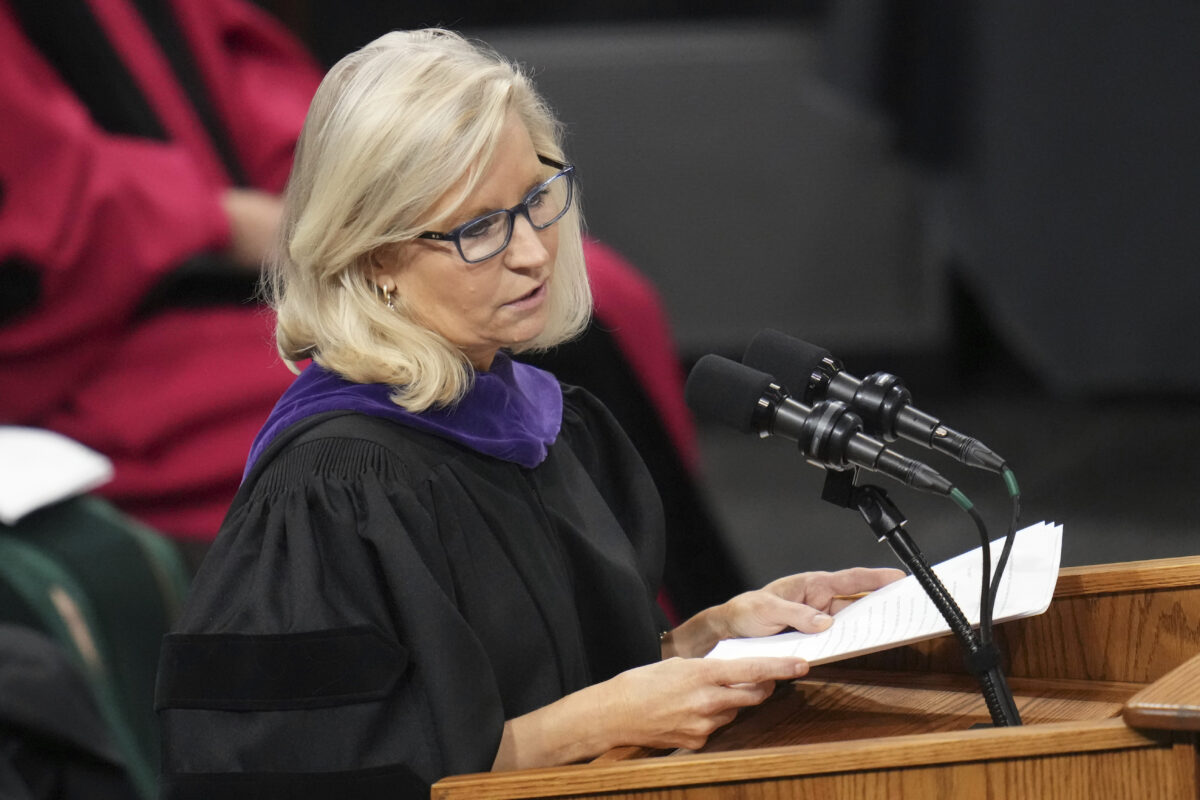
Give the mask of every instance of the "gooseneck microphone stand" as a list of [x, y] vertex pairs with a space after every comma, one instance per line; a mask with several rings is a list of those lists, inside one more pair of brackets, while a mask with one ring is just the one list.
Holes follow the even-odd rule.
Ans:
[[857, 484], [858, 467], [842, 471], [828, 470], [821, 498], [840, 507], [857, 510], [880, 541], [886, 541], [896, 555], [915, 577], [943, 617], [963, 649], [966, 669], [979, 681], [984, 699], [994, 725], [998, 727], [1021, 725], [1021, 718], [1001, 668], [999, 651], [993, 642], [982, 643], [953, 598], [930, 567], [924, 556], [903, 527], [907, 520], [887, 496], [887, 492], [877, 486]]
[[[699, 413], [761, 437], [776, 435], [793, 440], [808, 461], [827, 470], [825, 499], [843, 507], [857, 509], [882, 541], [887, 541], [901, 561], [917, 579], [965, 650], [965, 666], [980, 682], [991, 717], [996, 726], [1020, 725], [1020, 717], [1001, 670], [999, 655], [990, 635], [991, 595], [988, 582], [990, 559], [985, 560], [981, 584], [980, 631], [978, 635], [902, 527], [907, 522], [879, 487], [855, 485], [859, 468], [877, 471], [918, 490], [949, 496], [974, 518], [988, 554], [984, 522], [968, 499], [943, 477], [925, 465], [892, 452], [881, 443], [862, 434], [863, 422], [843, 401], [826, 399], [811, 405], [793, 401], [771, 375], [713, 354], [699, 360], [689, 376], [685, 393], [689, 406]], [[1016, 481], [1011, 479], [1015, 520]]]

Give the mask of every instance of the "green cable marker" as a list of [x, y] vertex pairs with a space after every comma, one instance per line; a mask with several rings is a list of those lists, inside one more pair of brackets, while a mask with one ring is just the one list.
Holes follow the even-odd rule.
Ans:
[[1020, 491], [1014, 474], [1011, 469], [1005, 468], [1002, 474], [1010, 495], [1010, 496], [1015, 497], [1019, 495]]

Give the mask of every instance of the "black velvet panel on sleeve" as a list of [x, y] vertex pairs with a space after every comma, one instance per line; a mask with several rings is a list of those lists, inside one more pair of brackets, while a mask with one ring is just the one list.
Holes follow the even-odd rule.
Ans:
[[[380, 700], [390, 694], [408, 662], [404, 649], [367, 627], [338, 630], [274, 634], [172, 634], [165, 637], [159, 664], [168, 680], [159, 681], [155, 706], [162, 707], [232, 710], [287, 710], [325, 707]], [[345, 670], [345, 664], [355, 664], [354, 671]], [[303, 670], [292, 669], [297, 663], [305, 665]]]

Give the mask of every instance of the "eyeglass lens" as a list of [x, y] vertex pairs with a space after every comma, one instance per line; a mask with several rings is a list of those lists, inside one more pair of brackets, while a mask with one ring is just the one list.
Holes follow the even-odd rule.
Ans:
[[524, 212], [533, 227], [540, 230], [548, 227], [559, 219], [570, 206], [572, 191], [571, 182], [568, 174], [560, 172], [532, 191], [514, 211], [499, 210], [469, 223], [459, 230], [458, 242], [462, 257], [469, 262], [482, 261], [498, 253], [506, 247], [511, 237], [515, 214]]

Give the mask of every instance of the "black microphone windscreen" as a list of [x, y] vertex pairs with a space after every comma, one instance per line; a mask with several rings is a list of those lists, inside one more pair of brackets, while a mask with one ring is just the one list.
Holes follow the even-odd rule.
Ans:
[[689, 374], [685, 389], [685, 398], [688, 406], [701, 418], [725, 424], [745, 433], [755, 433], [754, 419], [759, 402], [774, 379], [769, 375], [713, 353], [699, 359]]
[[742, 364], [768, 373], [795, 398], [804, 397], [812, 379], [812, 375], [826, 358], [834, 359], [828, 350], [774, 330], [764, 329], [753, 338], [743, 355]]

